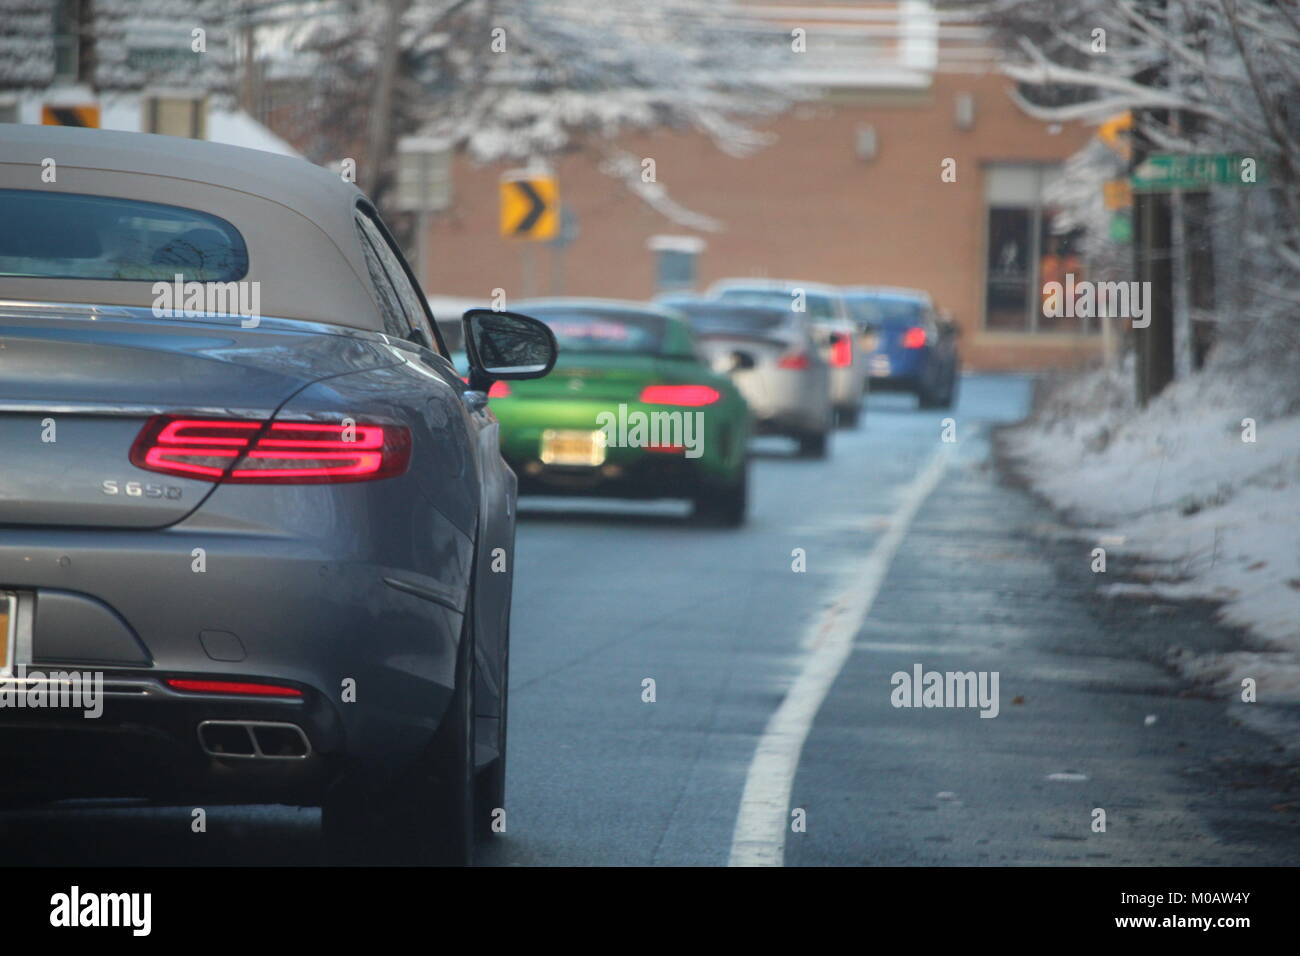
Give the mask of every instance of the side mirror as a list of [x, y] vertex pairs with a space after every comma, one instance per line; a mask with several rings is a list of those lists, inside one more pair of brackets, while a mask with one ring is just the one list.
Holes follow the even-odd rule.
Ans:
[[485, 309], [469, 309], [462, 317], [466, 352], [470, 368], [470, 388], [485, 392], [493, 380], [515, 380], [539, 378], [551, 372], [558, 355], [558, 346], [552, 330], [540, 320], [518, 313]]

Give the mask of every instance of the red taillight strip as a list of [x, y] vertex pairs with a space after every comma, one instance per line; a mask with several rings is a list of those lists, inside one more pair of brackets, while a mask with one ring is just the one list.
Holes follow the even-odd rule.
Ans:
[[223, 445], [232, 445], [236, 447], [245, 447], [249, 443], [247, 438], [235, 436], [221, 437], [210, 435], [187, 436], [181, 433], [190, 428], [207, 428], [217, 430], [223, 430], [256, 432], [264, 423], [253, 421], [241, 421], [219, 422], [199, 420], [176, 419], [169, 421], [159, 432], [155, 440], [164, 443], [197, 443]]
[[303, 692], [296, 688], [280, 685], [250, 682], [167, 678], [163, 682], [174, 689], [198, 693], [231, 694], [235, 695], [289, 697], [299, 698], [303, 697]]
[[699, 385], [651, 385], [644, 388], [640, 396], [640, 402], [647, 404], [660, 404], [686, 406], [701, 406], [715, 403], [721, 399], [721, 393], [709, 386]]
[[358, 449], [371, 449], [382, 448], [384, 441], [383, 426], [367, 425], [353, 425], [349, 426], [326, 424], [275, 422], [270, 429], [269, 436], [287, 432], [345, 434], [350, 427], [353, 440], [295, 439], [264, 437], [257, 442], [257, 447], [296, 447]]
[[922, 327], [910, 327], [905, 333], [902, 340], [902, 347], [910, 349], [915, 349], [924, 347], [926, 343], [926, 330]]
[[159, 415], [146, 424], [131, 451], [130, 459], [136, 467], [203, 480], [223, 480], [239, 483], [359, 481], [403, 474], [410, 462], [410, 432], [405, 426], [368, 424], [331, 424], [300, 422], [175, 418]]
[[227, 468], [204, 465], [193, 462], [169, 460], [166, 455], [179, 455], [200, 456], [208, 458], [235, 458], [239, 453], [233, 450], [206, 448], [164, 448], [155, 446], [148, 448], [145, 452], [142, 463], [136, 462], [142, 467], [179, 474], [191, 474], [198, 477], [219, 478]]

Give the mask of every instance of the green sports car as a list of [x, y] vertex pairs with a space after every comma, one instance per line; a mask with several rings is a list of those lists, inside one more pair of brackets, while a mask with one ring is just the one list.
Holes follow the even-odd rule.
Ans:
[[749, 407], [730, 380], [701, 361], [687, 319], [669, 308], [649, 304], [595, 299], [544, 299], [518, 303], [515, 308], [550, 325], [561, 350], [554, 372], [546, 379], [495, 383], [490, 393], [491, 406], [501, 425], [501, 453], [519, 477], [519, 492], [552, 495], [586, 495], [644, 499], [686, 498], [694, 502], [694, 515], [711, 523], [732, 526], [743, 524], [747, 502]]

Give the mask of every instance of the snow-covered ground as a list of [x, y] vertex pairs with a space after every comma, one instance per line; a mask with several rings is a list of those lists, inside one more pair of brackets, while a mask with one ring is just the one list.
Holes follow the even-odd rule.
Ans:
[[1300, 367], [1292, 349], [1249, 360], [1240, 354], [1212, 361], [1207, 369], [1169, 387], [1143, 411], [1134, 407], [1132, 363], [1077, 375], [1053, 387], [1031, 419], [1004, 435], [1004, 449], [1033, 487], [1083, 529], [1079, 534], [1093, 546], [1105, 548], [1108, 559], [1121, 554], [1139, 562], [1125, 581], [1104, 586], [1104, 593], [1167, 600], [1194, 598], [1218, 601], [1223, 622], [1248, 629], [1247, 649], [1225, 654], [1197, 654], [1174, 647], [1169, 658], [1182, 672], [1240, 701], [1243, 678], [1255, 678], [1259, 703], [1300, 703]]

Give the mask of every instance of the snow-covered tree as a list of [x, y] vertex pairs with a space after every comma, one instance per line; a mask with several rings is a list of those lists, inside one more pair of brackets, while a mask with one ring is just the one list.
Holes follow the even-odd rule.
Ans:
[[[1102, 120], [1127, 110], [1139, 110], [1141, 131], [1154, 150], [1186, 154], [1235, 153], [1258, 161], [1259, 184], [1247, 187], [1227, 186], [1211, 190], [1204, 228], [1213, 244], [1216, 267], [1216, 309], [1220, 321], [1239, 320], [1234, 337], [1252, 336], [1300, 353], [1300, 13], [1293, 0], [975, 0], [944, 5], [947, 19], [974, 20], [991, 26], [1009, 55], [1002, 70], [1019, 84], [1013, 95], [1027, 113], [1047, 121]], [[1095, 144], [1071, 160], [1061, 195], [1076, 223], [1097, 224], [1101, 209], [1101, 181], [1123, 174], [1123, 166]]]
[[0, 89], [40, 88], [48, 85], [53, 79], [55, 67], [52, 0], [0, 0]]
[[57, 44], [76, 43], [63, 49], [86, 67], [83, 80], [93, 91], [106, 92], [147, 88], [188, 89], [220, 93], [227, 91], [232, 73], [234, 0], [86, 0], [81, 4], [62, 4], [55, 0], [0, 0], [0, 89], [44, 89], [55, 81]]
[[[366, 188], [382, 196], [391, 175], [393, 144], [398, 135], [416, 132], [442, 137], [480, 162], [540, 159], [573, 149], [594, 150], [602, 159], [602, 167], [671, 219], [696, 228], [714, 228], [716, 224], [676, 205], [657, 183], [644, 181], [640, 161], [622, 154], [614, 144], [619, 133], [670, 125], [704, 131], [726, 152], [744, 155], [766, 141], [747, 123], [784, 106], [791, 91], [776, 78], [790, 38], [737, 26], [748, 22], [728, 0], [458, 0], [342, 0], [332, 14], [315, 17], [295, 33], [294, 45], [313, 56], [319, 139], [307, 147], [320, 158], [361, 152]], [[358, 116], [370, 121], [365, 142], [358, 142]], [[374, 115], [381, 102], [389, 103], [385, 116]]]

